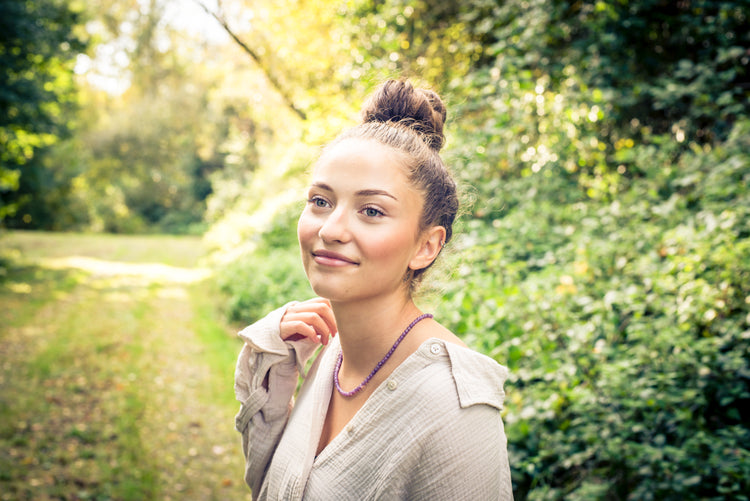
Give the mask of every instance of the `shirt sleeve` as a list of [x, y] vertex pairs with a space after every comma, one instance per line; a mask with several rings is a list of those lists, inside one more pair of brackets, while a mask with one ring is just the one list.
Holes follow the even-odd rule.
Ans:
[[[450, 343], [444, 343], [450, 362], [450, 376], [433, 374], [431, 386], [422, 392], [426, 401], [420, 403], [433, 413], [432, 418], [423, 421], [413, 454], [406, 454], [401, 468], [394, 472], [393, 477], [398, 477], [401, 470], [409, 472], [403, 477], [402, 491], [385, 497], [391, 499], [428, 500], [478, 499], [485, 500], [512, 501], [513, 497], [506, 436], [501, 415], [505, 396], [503, 386], [508, 374], [507, 369], [488, 357]], [[455, 385], [455, 393], [445, 391], [452, 380]]]
[[500, 413], [495, 407], [479, 404], [460, 410], [462, 415], [460, 420], [436, 429], [428, 435], [428, 439], [423, 445], [420, 462], [408, 484], [406, 498], [413, 500], [434, 500], [467, 499], [509, 501], [513, 500], [512, 486], [507, 449], [507, 441]]
[[289, 303], [241, 331], [239, 335], [245, 342], [236, 365], [234, 386], [236, 398], [240, 403], [240, 409], [235, 419], [235, 428], [241, 433], [243, 450], [246, 460], [245, 480], [250, 487], [255, 499], [260, 492], [267, 468], [286, 425], [287, 419], [293, 404], [293, 396], [297, 386], [299, 375], [304, 373], [304, 365], [317, 348], [317, 343], [306, 339], [298, 341], [285, 341], [281, 339], [279, 324], [287, 308], [294, 303]]
[[509, 501], [513, 499], [507, 444], [501, 413], [504, 403], [505, 394], [503, 386], [508, 376], [508, 370], [488, 357], [447, 342], [445, 346], [449, 355], [451, 371], [456, 388], [460, 409], [446, 410], [444, 415], [447, 419], [442, 426], [436, 426], [432, 433], [427, 434], [423, 446], [421, 463], [427, 466], [420, 469], [412, 486], [416, 490], [410, 499], [476, 499]]

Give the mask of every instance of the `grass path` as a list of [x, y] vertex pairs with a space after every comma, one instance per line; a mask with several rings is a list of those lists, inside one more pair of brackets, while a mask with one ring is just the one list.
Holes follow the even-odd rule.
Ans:
[[152, 499], [249, 499], [249, 492], [242, 482], [243, 462], [233, 422], [237, 408], [232, 389], [233, 364], [240, 345], [232, 330], [218, 321], [207, 271], [199, 267], [200, 240], [188, 237], [146, 237], [29, 233], [0, 234], [0, 255], [10, 256], [13, 263], [0, 280], [0, 500], [93, 499], [147, 500]]

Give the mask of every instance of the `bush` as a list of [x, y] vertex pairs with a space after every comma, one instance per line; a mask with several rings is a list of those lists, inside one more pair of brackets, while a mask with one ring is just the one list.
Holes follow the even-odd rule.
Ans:
[[471, 245], [443, 300], [442, 310], [450, 313], [450, 326], [476, 347], [509, 366], [507, 426], [516, 499], [746, 499], [750, 488], [750, 384], [750, 225], [750, 199], [747, 188], [750, 177], [750, 122], [738, 123], [730, 139], [718, 148], [681, 153], [673, 165], [669, 161], [678, 144], [640, 145], [632, 151], [632, 165], [639, 177], [616, 180], [620, 188], [614, 201], [590, 199], [560, 176], [533, 175], [498, 185], [497, 200], [509, 200], [506, 210], [467, 222]]
[[221, 271], [218, 279], [221, 291], [227, 295], [226, 314], [229, 320], [246, 325], [260, 319], [271, 311], [292, 300], [303, 300], [313, 296], [302, 267], [298, 248], [277, 248], [270, 252], [257, 252], [243, 257], [228, 265]]
[[295, 203], [280, 209], [261, 234], [255, 235], [257, 242], [253, 252], [247, 253], [224, 266], [217, 277], [220, 290], [227, 296], [226, 313], [230, 321], [246, 324], [252, 323], [273, 310], [292, 300], [304, 300], [314, 296], [304, 272], [296, 236], [296, 221], [299, 215], [299, 204]]

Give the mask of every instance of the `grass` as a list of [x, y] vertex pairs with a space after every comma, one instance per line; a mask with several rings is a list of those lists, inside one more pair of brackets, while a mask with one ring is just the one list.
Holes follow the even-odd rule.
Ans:
[[193, 309], [193, 326], [197, 337], [204, 349], [202, 357], [203, 362], [209, 367], [212, 375], [205, 388], [213, 396], [228, 405], [235, 405], [236, 400], [232, 388], [225, 385], [227, 379], [233, 379], [238, 347], [236, 338], [226, 335], [227, 329], [226, 325], [218, 320], [216, 312], [218, 307], [205, 299], [217, 297], [219, 293], [210, 285], [204, 284], [190, 288], [190, 298]]
[[115, 235], [64, 233], [29, 231], [0, 232], [0, 249], [14, 249], [27, 259], [53, 258], [75, 256], [84, 256], [112, 262], [147, 263], [152, 262], [179, 267], [191, 268], [197, 265], [204, 252], [200, 238], [192, 236], [156, 235]]
[[201, 256], [199, 239], [188, 237], [128, 237], [101, 235], [6, 233], [0, 235], [0, 255], [5, 256], [5, 274], [0, 280], [0, 342], [4, 348], [0, 369], [0, 499], [139, 499], [245, 499], [250, 494], [242, 483], [243, 462], [232, 423], [237, 407], [232, 391], [232, 373], [240, 341], [220, 322], [210, 299], [210, 282], [200, 280], [206, 273], [196, 267]]

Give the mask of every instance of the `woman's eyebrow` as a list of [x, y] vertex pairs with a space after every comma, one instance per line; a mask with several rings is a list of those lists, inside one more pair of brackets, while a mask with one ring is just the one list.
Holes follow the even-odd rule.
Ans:
[[389, 197], [395, 200], [398, 200], [395, 196], [388, 192], [384, 190], [374, 189], [367, 189], [363, 190], [356, 191], [356, 195], [365, 197], [368, 196], [384, 196]]
[[[359, 190], [354, 194], [359, 197], [376, 196], [385, 196], [393, 199], [397, 201], [398, 199], [393, 195], [387, 191], [379, 189], [362, 189], [364, 190]], [[325, 191], [333, 192], [335, 190], [325, 183], [320, 182], [316, 182], [311, 185]]]
[[324, 183], [318, 182], [314, 182], [311, 187], [316, 187], [321, 189], [327, 191], [333, 192], [333, 189], [331, 187]]

